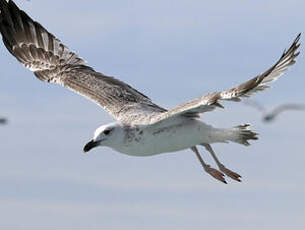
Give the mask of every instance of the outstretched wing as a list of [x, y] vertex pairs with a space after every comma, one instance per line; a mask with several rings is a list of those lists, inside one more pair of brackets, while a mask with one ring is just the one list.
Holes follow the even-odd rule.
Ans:
[[300, 44], [298, 44], [301, 34], [299, 34], [292, 44], [288, 50], [283, 52], [282, 56], [280, 58], [273, 66], [263, 73], [252, 79], [238, 86], [231, 89], [219, 92], [208, 94], [190, 101], [186, 103], [180, 105], [174, 108], [163, 114], [160, 114], [155, 120], [156, 122], [173, 116], [194, 116], [200, 113], [211, 111], [218, 107], [223, 107], [219, 102], [219, 100], [229, 100], [239, 102], [242, 97], [249, 97], [253, 94], [271, 87], [265, 84], [277, 80], [287, 69], [287, 68], [295, 63], [295, 59], [299, 54], [299, 52], [295, 53]]
[[285, 104], [281, 105], [277, 107], [271, 112], [274, 116], [279, 114], [280, 113], [284, 111], [290, 110], [294, 111], [292, 110], [299, 111], [305, 111], [305, 104]]
[[152, 102], [149, 98], [123, 82], [112, 77], [106, 76], [101, 73], [95, 72], [91, 67], [87, 66], [85, 61], [75, 53], [69, 50], [64, 44], [37, 22], [33, 21], [26, 13], [21, 10], [11, 1], [0, 0], [0, 31], [5, 45], [12, 55], [27, 68], [34, 72], [37, 78], [44, 81], [59, 84], [72, 90], [90, 99], [102, 107], [118, 120], [127, 123], [132, 122], [134, 119], [141, 120], [140, 116], [147, 117], [147, 114], [153, 114], [167, 111]]

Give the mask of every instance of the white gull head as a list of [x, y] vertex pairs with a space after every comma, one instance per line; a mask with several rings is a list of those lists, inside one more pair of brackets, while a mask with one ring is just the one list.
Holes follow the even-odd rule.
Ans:
[[106, 146], [111, 147], [115, 145], [121, 140], [124, 134], [124, 129], [122, 124], [118, 122], [114, 122], [109, 124], [103, 125], [96, 129], [93, 139], [84, 146], [83, 151], [87, 152], [96, 147], [101, 146]]

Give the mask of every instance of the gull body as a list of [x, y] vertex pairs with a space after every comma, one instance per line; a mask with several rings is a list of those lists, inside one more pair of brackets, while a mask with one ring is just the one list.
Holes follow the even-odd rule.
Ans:
[[[99, 127], [95, 132], [93, 139], [85, 145], [84, 152], [88, 152], [93, 148], [100, 146], [106, 146], [125, 154], [136, 156], [148, 156], [168, 152], [173, 152], [189, 148], [196, 154], [205, 171], [217, 179], [225, 183], [224, 174], [240, 182], [240, 175], [226, 168], [218, 159], [210, 144], [217, 142], [234, 142], [248, 146], [250, 140], [257, 140], [257, 134], [248, 130], [249, 124], [241, 125], [227, 129], [218, 129], [204, 123], [199, 118], [202, 113], [213, 111], [217, 108], [224, 108], [220, 102], [229, 101], [239, 102], [245, 97], [249, 97], [253, 94], [269, 88], [268, 83], [275, 81], [287, 70], [289, 66], [293, 65], [298, 54], [300, 33], [291, 45], [271, 67], [262, 73], [239, 85], [230, 89], [207, 94], [177, 106], [171, 109], [164, 108], [156, 104], [148, 97], [134, 88], [120, 80], [96, 71], [86, 63], [84, 59], [71, 50], [39, 23], [33, 20], [12, 1], [0, 0], [0, 30], [3, 42], [7, 49], [20, 63], [33, 72], [38, 79], [45, 82], [58, 84], [71, 90], [93, 101], [104, 109], [117, 120], [117, 122]], [[203, 146], [211, 155], [218, 166], [219, 170], [214, 169], [204, 162], [196, 146]]]
[[[126, 126], [118, 122], [107, 125], [103, 125], [96, 130], [93, 140], [96, 143], [100, 146], [107, 146], [121, 153], [134, 156], [148, 156], [170, 152], [174, 152], [185, 149], [204, 143], [226, 142], [229, 140], [237, 142], [242, 140], [238, 140], [239, 129], [217, 129], [199, 120], [195, 119], [184, 118], [175, 119], [169, 122], [152, 125], [134, 125]], [[111, 131], [107, 135], [103, 132], [107, 130]], [[88, 147], [85, 151], [90, 151]]]

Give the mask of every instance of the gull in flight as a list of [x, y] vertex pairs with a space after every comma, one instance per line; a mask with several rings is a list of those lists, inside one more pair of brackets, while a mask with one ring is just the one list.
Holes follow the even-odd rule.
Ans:
[[[122, 81], [95, 71], [79, 56], [74, 52], [70, 51], [63, 43], [36, 21], [32, 20], [27, 14], [16, 6], [13, 1], [0, 0], [1, 15], [0, 20], [0, 28], [4, 44], [8, 50], [17, 60], [34, 73], [37, 78], [46, 82], [58, 84], [88, 98], [100, 106], [113, 116], [117, 121], [97, 128], [91, 141], [84, 146], [84, 153], [98, 146], [107, 146], [121, 153], [136, 156], [149, 156], [169, 152], [174, 152], [185, 149], [191, 149], [196, 155], [206, 172], [215, 178], [225, 183], [225, 174], [235, 180], [240, 181], [240, 175], [228, 169], [220, 162], [211, 146], [212, 143], [220, 143], [233, 142], [248, 146], [250, 140], [257, 140], [257, 134], [249, 130], [249, 124], [241, 125], [226, 129], [213, 127], [203, 122], [199, 118], [200, 114], [212, 111], [217, 108], [223, 108], [220, 101], [241, 101], [241, 97], [248, 97], [252, 94], [269, 88], [268, 83], [276, 80], [286, 71], [289, 66], [293, 65], [298, 54], [300, 34], [296, 38], [288, 50], [284, 52], [278, 61], [269, 69], [248, 81], [231, 89], [208, 94], [195, 99], [168, 110], [159, 106], [151, 101], [148, 97]], [[203, 146], [213, 157], [219, 170], [213, 168], [204, 161], [199, 153], [197, 146]]]
[[259, 103], [253, 100], [248, 99], [248, 100], [245, 101], [245, 104], [253, 107], [254, 108], [255, 108], [263, 114], [262, 116], [262, 120], [267, 123], [274, 121], [277, 116], [281, 113], [285, 111], [305, 111], [305, 104], [301, 104], [289, 103], [279, 105], [272, 110], [271, 111], [267, 111], [266, 108]]
[[5, 118], [0, 118], [0, 124], [6, 124], [7, 123], [7, 119]]

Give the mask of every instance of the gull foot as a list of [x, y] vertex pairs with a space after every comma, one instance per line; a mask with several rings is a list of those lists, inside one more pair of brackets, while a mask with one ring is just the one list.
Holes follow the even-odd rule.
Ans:
[[219, 165], [221, 166], [219, 167], [220, 171], [224, 173], [226, 175], [234, 180], [239, 181], [237, 182], [241, 182], [240, 178], [242, 177], [239, 175], [239, 174], [228, 169], [223, 165]]
[[211, 176], [220, 181], [226, 184], [227, 184], [226, 180], [224, 178], [224, 174], [216, 169], [211, 167], [208, 164], [207, 167], [206, 166], [205, 171], [211, 175]]

